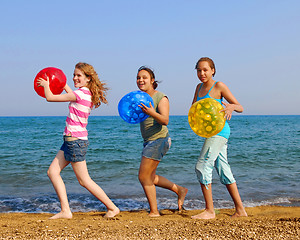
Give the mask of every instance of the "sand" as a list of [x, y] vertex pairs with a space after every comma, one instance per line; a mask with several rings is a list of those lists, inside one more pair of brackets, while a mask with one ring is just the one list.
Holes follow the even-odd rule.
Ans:
[[51, 220], [47, 219], [53, 214], [43, 213], [0, 213], [0, 239], [109, 239], [219, 239], [300, 239], [300, 207], [259, 206], [261, 207], [245, 208], [249, 216], [235, 219], [229, 217], [235, 211], [232, 209], [220, 209], [216, 210], [217, 215], [215, 219], [211, 220], [195, 220], [190, 217], [201, 212], [201, 210], [185, 210], [180, 213], [174, 210], [161, 210], [162, 217], [153, 218], [147, 217], [147, 211], [128, 211], [122, 212], [113, 219], [107, 219], [103, 218], [104, 212], [73, 213], [73, 219], [61, 219]]

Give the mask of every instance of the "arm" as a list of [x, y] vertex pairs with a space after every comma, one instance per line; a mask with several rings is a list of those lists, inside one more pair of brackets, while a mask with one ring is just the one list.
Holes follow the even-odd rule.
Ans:
[[225, 108], [220, 112], [225, 112], [225, 118], [230, 121], [232, 114], [233, 111], [240, 113], [244, 111], [243, 107], [237, 100], [226, 85], [223, 83], [218, 81], [217, 86], [220, 90], [221, 96], [225, 98], [226, 99], [228, 103], [222, 102], [225, 106]]
[[74, 91], [67, 85], [69, 84], [66, 84], [64, 88], [64, 89], [66, 92], [67, 93]]
[[202, 83], [199, 83], [196, 88], [194, 95], [193, 101], [192, 104], [196, 102], [197, 98], [197, 93], [198, 95], [199, 88], [201, 84]]
[[157, 113], [150, 102], [150, 107], [148, 107], [142, 103], [140, 104], [143, 106], [140, 106], [144, 113], [145, 113], [154, 118], [159, 124], [164, 125], [168, 125], [169, 121], [169, 101], [167, 97], [163, 97], [159, 103], [158, 106], [158, 112]]
[[64, 88], [67, 93], [66, 94], [56, 95], [53, 94], [50, 89], [49, 79], [47, 76], [47, 80], [40, 78], [37, 81], [38, 85], [44, 87], [45, 96], [47, 101], [50, 102], [63, 102], [76, 101], [76, 97], [72, 90], [71, 89], [66, 83], [66, 86]]

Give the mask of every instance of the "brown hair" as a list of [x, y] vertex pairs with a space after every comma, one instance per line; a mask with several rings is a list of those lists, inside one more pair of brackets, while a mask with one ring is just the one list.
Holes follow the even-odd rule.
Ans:
[[196, 64], [195, 69], [199, 68], [198, 67], [198, 64], [203, 61], [209, 62], [208, 63], [211, 69], [214, 69], [214, 73], [213, 76], [215, 76], [216, 70], [215, 65], [212, 59], [211, 59], [207, 57], [203, 57], [199, 59]]
[[86, 63], [80, 62], [75, 65], [76, 70], [77, 69], [78, 69], [84, 73], [90, 80], [87, 84], [87, 86], [91, 92], [91, 98], [93, 106], [91, 106], [97, 108], [102, 104], [100, 103], [104, 103], [107, 104], [106, 93], [108, 89], [108, 88], [105, 87], [106, 84], [100, 81], [100, 80], [97, 73], [94, 69], [92, 65]]
[[147, 71], [150, 75], [151, 79], [154, 79], [153, 86], [154, 89], [156, 89], [158, 85], [158, 81], [155, 80], [155, 76], [154, 71], [150, 68], [145, 66], [141, 66], [138, 70], [138, 73], [143, 70]]

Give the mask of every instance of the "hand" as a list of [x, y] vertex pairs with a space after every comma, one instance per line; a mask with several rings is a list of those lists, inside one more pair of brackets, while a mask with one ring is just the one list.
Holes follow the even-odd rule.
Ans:
[[154, 112], [156, 112], [151, 103], [150, 101], [150, 107], [146, 106], [145, 104], [141, 103], [141, 105], [137, 105], [142, 109], [142, 111], [148, 115], [152, 116]]
[[47, 85], [49, 88], [49, 78], [50, 77], [46, 76], [46, 79], [40, 78], [38, 78], [37, 82], [38, 86], [46, 87]]
[[235, 104], [231, 104], [223, 102], [222, 103], [225, 107], [224, 109], [219, 112], [224, 112], [225, 114], [225, 116], [224, 117], [228, 120], [230, 120], [232, 115], [232, 112], [235, 110], [234, 105]]

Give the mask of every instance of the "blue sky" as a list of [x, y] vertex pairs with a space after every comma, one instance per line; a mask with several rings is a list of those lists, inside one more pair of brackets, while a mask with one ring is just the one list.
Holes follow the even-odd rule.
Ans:
[[151, 66], [154, 70], [159, 84], [158, 90], [165, 92], [170, 98], [170, 115], [187, 115], [193, 96], [195, 87], [199, 82], [194, 67], [199, 58], [205, 56], [211, 57], [215, 61], [217, 73], [214, 79], [225, 83], [245, 109], [243, 114], [249, 115], [258, 114], [300, 114], [299, 90], [300, 86], [299, 71], [300, 47], [300, 2], [271, 0], [233, 1], [170, 0], [84, 1], [30, 1], [1, 1], [0, 57], [1, 65], [0, 116], [44, 116], [51, 115], [65, 116], [67, 112], [67, 103], [48, 103], [36, 94], [33, 88], [33, 81], [37, 73], [43, 68], [52, 66], [62, 69], [68, 78], [68, 84], [73, 88], [72, 76], [75, 64], [80, 61], [88, 62], [94, 66], [100, 77], [109, 86], [108, 99], [109, 103], [93, 111], [92, 115], [118, 115], [117, 106], [120, 99], [128, 92], [137, 90], [135, 82], [137, 70], [141, 65]]

